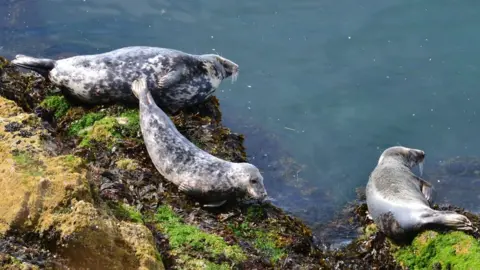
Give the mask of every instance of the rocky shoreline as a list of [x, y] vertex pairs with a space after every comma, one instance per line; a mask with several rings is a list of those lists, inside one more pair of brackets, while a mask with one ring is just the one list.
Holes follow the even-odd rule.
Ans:
[[[139, 130], [137, 109], [120, 105], [87, 107], [72, 105], [42, 78], [32, 73], [18, 73], [5, 59], [0, 58], [0, 165], [0, 184], [5, 195], [0, 201], [0, 266], [4, 269], [392, 269], [421, 268], [448, 269], [448, 262], [454, 270], [461, 265], [475, 268], [480, 262], [480, 258], [474, 252], [478, 246], [478, 235], [471, 236], [461, 233], [436, 233], [429, 231], [417, 237], [412, 245], [404, 247], [395, 246], [378, 233], [365, 215], [366, 207], [362, 194], [331, 222], [322, 227], [324, 236], [348, 229], [359, 232], [360, 237], [341, 249], [329, 250], [322, 234], [315, 236], [303, 222], [271, 204], [231, 204], [218, 209], [204, 209], [164, 180], [152, 165], [142, 142]], [[234, 133], [222, 125], [222, 116], [218, 100], [214, 97], [203, 104], [182, 111], [171, 117], [180, 132], [201, 148], [224, 159], [238, 162], [247, 160], [242, 135]], [[457, 252], [457, 256], [437, 255], [449, 252], [423, 252], [447, 249], [454, 241], [468, 245], [471, 249]], [[480, 225], [478, 216], [466, 213], [476, 226]], [[409, 254], [420, 254], [418, 259], [412, 258]]]

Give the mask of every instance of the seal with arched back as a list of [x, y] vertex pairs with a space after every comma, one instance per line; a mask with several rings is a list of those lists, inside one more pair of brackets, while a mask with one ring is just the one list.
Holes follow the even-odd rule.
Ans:
[[263, 178], [259, 171], [254, 165], [247, 163], [234, 163], [216, 157], [199, 148], [182, 135], [168, 116], [156, 104], [147, 87], [147, 80], [143, 77], [132, 83], [132, 90], [139, 99], [140, 107], [140, 123], [142, 135], [149, 155], [154, 165], [164, 178], [177, 186], [179, 190], [206, 203], [205, 207], [221, 206], [229, 199], [247, 196], [260, 201], [267, 199], [267, 194], [263, 182]]
[[232, 83], [238, 76], [239, 68], [237, 64], [218, 55], [212, 54], [195, 55], [172, 49], [141, 46], [133, 46], [118, 49], [105, 53], [90, 55], [80, 55], [58, 60], [35, 58], [18, 54], [11, 64], [40, 73], [61, 89], [63, 93], [73, 101], [90, 104], [125, 103], [138, 102], [132, 93], [130, 87], [133, 80], [139, 76], [145, 76], [148, 84], [156, 103], [165, 110], [176, 111], [181, 108], [202, 102], [214, 93], [224, 79], [232, 77]]
[[425, 154], [422, 150], [407, 148], [398, 146], [389, 148], [384, 151], [380, 157], [377, 165], [371, 174], [366, 189], [366, 197], [369, 214], [379, 229], [389, 237], [397, 240], [414, 235], [424, 229], [440, 227], [466, 231], [473, 230], [472, 224], [468, 218], [463, 215], [450, 211], [438, 211], [431, 208], [433, 188], [431, 184], [414, 174], [411, 170], [414, 166], [419, 165], [422, 174]]

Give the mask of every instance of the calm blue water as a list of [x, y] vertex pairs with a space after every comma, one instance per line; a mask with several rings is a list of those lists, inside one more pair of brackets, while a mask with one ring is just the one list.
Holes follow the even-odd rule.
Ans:
[[[174, 48], [193, 53], [217, 52], [237, 62], [242, 70], [235, 85], [226, 80], [218, 91], [226, 123], [237, 132], [252, 134], [250, 126], [261, 127], [262, 133], [277, 137], [282, 146], [297, 162], [305, 167], [288, 177], [306, 182], [326, 197], [295, 203], [278, 200], [277, 204], [312, 222], [329, 219], [333, 212], [355, 196], [354, 189], [365, 184], [382, 150], [387, 147], [400, 144], [425, 150], [427, 154], [426, 170], [432, 170], [436, 161], [456, 156], [478, 156], [480, 147], [480, 120], [477, 114], [480, 98], [480, 52], [480, 13], [480, 3], [476, 1], [355, 1], [351, 0], [323, 1], [304, 0], [292, 1], [267, 0], [259, 1], [203, 0], [199, 1], [147, 0], [45, 0], [39, 1], [26, 0], [22, 1], [2, 1], [0, 5], [0, 54], [10, 57], [17, 53], [46, 57], [64, 57], [77, 54], [96, 53], [131, 45], [147, 45]], [[259, 133], [247, 137], [248, 151], [253, 163], [261, 165], [267, 176], [272, 168], [267, 165], [276, 158], [268, 156], [272, 149], [262, 147]], [[267, 179], [267, 188], [275, 190], [273, 197], [282, 198], [282, 191], [272, 179]], [[468, 205], [478, 204], [479, 197], [467, 197]], [[447, 188], [440, 194], [456, 202]]]

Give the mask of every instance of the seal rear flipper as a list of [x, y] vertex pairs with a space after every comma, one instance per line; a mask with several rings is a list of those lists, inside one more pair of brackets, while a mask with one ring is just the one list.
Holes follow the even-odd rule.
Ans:
[[18, 54], [20, 55], [16, 55], [15, 59], [11, 61], [12, 64], [16, 66], [31, 70], [36, 72], [47, 78], [49, 73], [55, 66], [56, 61], [51, 59], [48, 59], [36, 58], [24, 55]]
[[148, 91], [147, 84], [147, 80], [145, 76], [140, 76], [140, 77], [133, 81], [131, 85], [131, 89], [134, 95], [140, 100], [145, 100], [147, 99], [146, 95]]
[[465, 216], [457, 213], [453, 211], [434, 211], [422, 217], [422, 222], [426, 225], [439, 225], [453, 229], [465, 231], [473, 231], [475, 230], [470, 220]]

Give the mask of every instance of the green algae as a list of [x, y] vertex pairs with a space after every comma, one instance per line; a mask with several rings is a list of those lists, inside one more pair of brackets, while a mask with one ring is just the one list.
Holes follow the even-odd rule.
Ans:
[[264, 220], [264, 214], [263, 209], [259, 206], [250, 206], [247, 210], [244, 221], [238, 224], [232, 223], [228, 225], [228, 226], [237, 237], [248, 239], [253, 242], [254, 247], [258, 250], [265, 256], [269, 258], [272, 263], [276, 263], [287, 254], [281, 243], [281, 238], [278, 233], [273, 230], [270, 230], [266, 228], [259, 228], [252, 225], [257, 221], [263, 220], [264, 225], [268, 223], [269, 219]]
[[140, 128], [138, 110], [134, 109], [130, 109], [121, 113], [117, 116], [113, 115], [108, 115], [103, 112], [98, 113], [92, 112], [85, 115], [81, 118], [71, 124], [68, 133], [71, 136], [77, 136], [82, 139], [79, 145], [81, 147], [89, 147], [92, 140], [105, 143], [110, 149], [115, 143], [117, 139], [135, 137], [139, 134]]
[[258, 231], [254, 233], [256, 237], [254, 244], [256, 248], [262, 251], [262, 253], [269, 257], [272, 263], [275, 263], [286, 255], [286, 253], [284, 249], [278, 247], [276, 242], [276, 238], [274, 234], [272, 233], [266, 233], [262, 231]]
[[89, 113], [85, 115], [80, 119], [76, 121], [71, 124], [69, 129], [68, 130], [68, 134], [71, 135], [78, 135], [80, 131], [84, 130], [86, 128], [91, 126], [97, 121], [105, 117], [105, 113]]
[[109, 205], [111, 209], [112, 209], [115, 216], [117, 218], [121, 220], [129, 221], [137, 223], [143, 223], [143, 215], [134, 207], [127, 204], [121, 203], [116, 203], [110, 202]]
[[93, 123], [93, 125], [89, 128], [86, 128], [80, 131], [78, 134], [82, 139], [79, 145], [81, 147], [90, 146], [90, 142], [93, 140], [106, 143], [108, 147], [112, 147], [115, 137], [118, 137], [118, 134], [115, 133], [115, 129], [117, 124], [117, 120], [112, 117], [105, 117]]
[[139, 164], [135, 160], [127, 158], [124, 159], [122, 159], [115, 162], [116, 166], [121, 169], [126, 170], [132, 171], [137, 169], [139, 166]]
[[124, 124], [122, 126], [120, 130], [121, 134], [126, 137], [136, 137], [137, 135], [140, 131], [140, 122], [139, 113], [138, 109], [130, 109], [120, 114], [120, 117], [125, 119], [126, 120]]
[[436, 265], [440, 264], [443, 269], [480, 269], [480, 244], [478, 240], [462, 232], [456, 231], [443, 234], [432, 231], [425, 231], [414, 239], [411, 245], [399, 248], [394, 254], [395, 259], [402, 265], [412, 269], [431, 269]]
[[67, 167], [74, 171], [78, 170], [80, 166], [84, 164], [84, 160], [79, 157], [70, 154], [62, 156], [62, 160], [61, 161], [65, 167]]
[[227, 244], [222, 237], [213, 234], [207, 233], [194, 226], [183, 223], [180, 217], [176, 215], [174, 211], [167, 206], [161, 206], [158, 209], [154, 217], [156, 223], [160, 230], [167, 234], [169, 238], [169, 243], [175, 255], [188, 253], [189, 249], [190, 250], [206, 253], [215, 257], [222, 255], [236, 263], [246, 260], [246, 257], [243, 251], [239, 246]]
[[365, 228], [363, 230], [363, 234], [362, 234], [358, 236], [358, 240], [366, 240], [376, 233], [378, 230], [375, 224], [376, 223], [372, 223], [365, 226]]
[[229, 270], [233, 268], [229, 266], [229, 265], [225, 263], [221, 264], [216, 264], [209, 261], [207, 261], [200, 259], [194, 258], [190, 256], [186, 255], [181, 255], [180, 254], [179, 259], [183, 264], [183, 268], [181, 269], [195, 269], [216, 270]]
[[70, 105], [69, 104], [63, 96], [55, 95], [53, 96], [49, 96], [44, 99], [40, 104], [40, 106], [41, 106], [48, 110], [53, 111], [56, 118], [60, 118], [64, 116], [68, 111], [70, 109]]
[[21, 151], [17, 151], [13, 153], [13, 158], [15, 163], [15, 167], [19, 169], [25, 173], [31, 176], [42, 176], [44, 172], [45, 168], [44, 164], [38, 159], [33, 156], [33, 154], [27, 152]]

